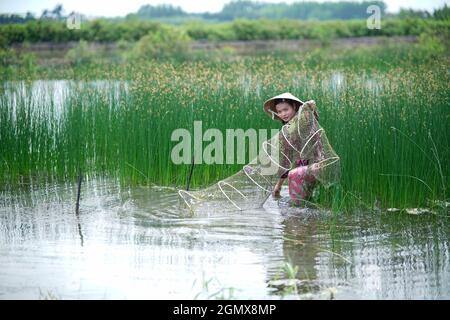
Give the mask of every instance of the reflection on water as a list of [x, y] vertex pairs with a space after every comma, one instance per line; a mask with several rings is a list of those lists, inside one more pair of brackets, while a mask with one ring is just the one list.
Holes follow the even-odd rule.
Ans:
[[[335, 216], [310, 210], [288, 208], [269, 199], [262, 209], [244, 212], [226, 211], [207, 216], [189, 216], [179, 210], [176, 190], [158, 187], [138, 187], [122, 190], [116, 182], [98, 179], [85, 182], [82, 187], [79, 223], [75, 214], [76, 184], [33, 186], [13, 191], [2, 190], [0, 198], [0, 299], [28, 298], [95, 299], [176, 299], [213, 298], [273, 299], [286, 298], [328, 298], [324, 293], [332, 287], [337, 299], [359, 298], [378, 299], [450, 299], [449, 219], [430, 215], [420, 216], [366, 213]], [[282, 269], [287, 261], [298, 268], [295, 294], [287, 294], [286, 287], [269, 285], [273, 281], [288, 278]], [[84, 241], [80, 240], [80, 230]]]
[[[75, 92], [83, 91], [85, 95], [87, 90], [91, 90], [102, 93], [108, 98], [109, 106], [113, 107], [113, 101], [118, 101], [122, 94], [127, 94], [129, 91], [129, 82], [116, 80], [96, 80], [90, 81], [78, 80], [36, 80], [32, 81], [2, 81], [0, 88], [1, 96], [6, 100], [9, 107], [15, 110], [19, 101], [26, 101], [33, 108], [39, 111], [42, 115], [42, 119], [47, 119], [49, 122], [60, 119], [64, 112], [67, 102], [67, 98]], [[16, 111], [11, 113], [15, 115]]]

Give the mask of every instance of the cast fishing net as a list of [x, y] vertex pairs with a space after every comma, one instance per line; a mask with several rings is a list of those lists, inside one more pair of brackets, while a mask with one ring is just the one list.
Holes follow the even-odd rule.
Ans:
[[340, 170], [339, 158], [330, 144], [324, 129], [320, 125], [314, 114], [316, 110], [315, 102], [311, 100], [304, 103], [293, 118], [281, 128], [279, 132], [269, 139], [263, 142], [257, 156], [236, 173], [210, 186], [200, 190], [179, 190], [180, 205], [192, 212], [209, 212], [231, 210], [244, 210], [260, 208], [271, 194], [273, 188], [281, 176], [287, 171], [295, 168], [299, 160], [308, 161], [308, 168], [315, 164], [315, 171], [310, 171], [320, 183], [327, 188], [339, 180]]

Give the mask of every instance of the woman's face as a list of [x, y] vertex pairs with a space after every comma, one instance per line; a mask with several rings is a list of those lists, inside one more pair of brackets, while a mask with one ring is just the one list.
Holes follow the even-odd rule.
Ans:
[[295, 114], [295, 110], [293, 106], [292, 107], [289, 103], [283, 102], [276, 104], [276, 110], [278, 117], [282, 119], [284, 122], [288, 122], [289, 121], [293, 118]]

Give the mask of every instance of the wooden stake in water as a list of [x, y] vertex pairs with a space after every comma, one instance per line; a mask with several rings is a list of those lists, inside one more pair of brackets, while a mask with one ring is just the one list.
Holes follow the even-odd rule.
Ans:
[[80, 193], [81, 189], [82, 175], [81, 169], [79, 169], [78, 184], [77, 194], [76, 209], [76, 214], [78, 217], [79, 213], [79, 209]]
[[78, 227], [79, 237], [80, 235], [81, 246], [83, 246], [84, 242], [83, 234], [82, 233], [80, 221], [79, 216], [79, 204], [81, 191], [82, 173], [81, 168], [79, 169], [78, 184], [77, 193], [76, 210], [75, 214], [76, 213]]
[[187, 183], [186, 191], [188, 191], [189, 190], [190, 182], [193, 172], [194, 164], [195, 164], [194, 161], [194, 155], [192, 158], [192, 162], [188, 178]]

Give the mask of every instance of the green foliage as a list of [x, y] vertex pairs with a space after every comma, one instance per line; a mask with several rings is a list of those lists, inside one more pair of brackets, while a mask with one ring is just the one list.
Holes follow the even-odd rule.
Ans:
[[138, 41], [132, 50], [130, 57], [137, 59], [152, 59], [156, 58], [160, 59], [169, 58], [176, 58], [183, 57], [189, 52], [191, 38], [183, 31], [181, 31], [173, 27], [167, 26], [163, 26], [155, 32], [149, 33]]
[[182, 7], [175, 7], [171, 5], [163, 4], [162, 5], [158, 5], [154, 6], [150, 5], [145, 5], [139, 8], [138, 12], [136, 14], [138, 17], [146, 19], [158, 18], [162, 17], [166, 17], [183, 16], [188, 15], [180, 8]]
[[446, 3], [443, 8], [435, 10], [432, 17], [438, 20], [450, 20], [450, 7], [446, 6], [448, 5]]
[[27, 12], [25, 17], [21, 16], [23, 15], [15, 14], [3, 14], [5, 13], [0, 14], [0, 24], [17, 23], [23, 23], [35, 19], [34, 15], [30, 12]]
[[419, 40], [417, 45], [420, 49], [433, 52], [436, 54], [444, 53], [446, 49], [446, 46], [441, 34], [437, 34], [432, 32], [425, 32], [420, 35]]
[[15, 54], [14, 50], [7, 48], [0, 48], [0, 76], [3, 80], [4, 79], [8, 78], [11, 74], [12, 72], [11, 67], [12, 69], [12, 65], [17, 64], [17, 61], [15, 61]]
[[222, 25], [218, 25], [213, 27], [200, 21], [192, 21], [184, 24], [184, 29], [189, 36], [193, 39], [197, 39], [213, 41], [217, 41], [231, 39], [236, 38], [236, 37], [231, 29]]
[[19, 53], [12, 49], [5, 47], [0, 47], [0, 79], [10, 79], [11, 77], [28, 78], [34, 78], [38, 68], [35, 54], [29, 52], [25, 52]]
[[95, 55], [94, 51], [90, 49], [88, 44], [85, 40], [80, 40], [76, 47], [73, 48], [68, 51], [65, 57], [69, 62], [70, 63], [75, 66], [79, 66], [85, 64], [91, 63], [94, 61]]
[[431, 15], [428, 11], [424, 10], [420, 10], [408, 9], [401, 8], [397, 16], [400, 18], [427, 18], [431, 17]]
[[46, 20], [62, 20], [66, 18], [62, 14], [63, 10], [63, 6], [61, 4], [57, 4], [52, 11], [45, 8], [40, 18], [36, 18], [33, 13], [27, 11], [25, 17], [21, 15], [17, 14], [0, 14], [0, 24], [19, 23], [23, 23], [29, 21], [36, 21], [37, 19]]
[[[129, 17], [129, 19], [117, 22], [104, 19], [98, 19], [90, 21], [82, 21], [80, 29], [71, 30], [61, 21], [30, 21], [24, 24], [14, 24], [0, 25], [0, 33], [7, 45], [27, 41], [31, 43], [40, 42], [53, 42], [60, 43], [83, 40], [90, 42], [138, 41], [149, 33], [159, 34], [158, 37], [171, 39], [176, 29], [180, 33], [185, 33], [193, 40], [211, 40], [215, 41], [228, 40], [241, 40], [312, 39], [327, 40], [344, 37], [375, 36], [383, 35], [387, 36], [418, 35], [426, 31], [435, 32], [448, 31], [450, 27], [450, 19], [445, 20], [413, 18], [409, 17], [404, 19], [392, 18], [382, 19], [381, 30], [368, 30], [365, 19], [317, 21], [307, 21], [287, 19], [275, 20], [266, 18], [253, 20], [245, 19], [238, 19], [231, 22], [221, 23], [208, 23], [200, 20], [190, 21], [178, 26], [172, 26], [153, 21], [144, 21]], [[167, 36], [162, 34], [169, 31]]]
[[312, 20], [345, 19], [363, 19], [367, 18], [366, 8], [370, 5], [376, 5], [380, 7], [383, 16], [387, 5], [383, 1], [345, 2], [329, 2], [319, 3], [310, 1], [300, 2], [295, 2], [291, 4], [281, 3], [267, 3], [244, 0], [239, 0], [227, 3], [220, 12], [213, 14], [206, 14], [200, 15], [206, 19], [216, 19], [220, 21], [226, 21], [238, 19], [289, 19]]

